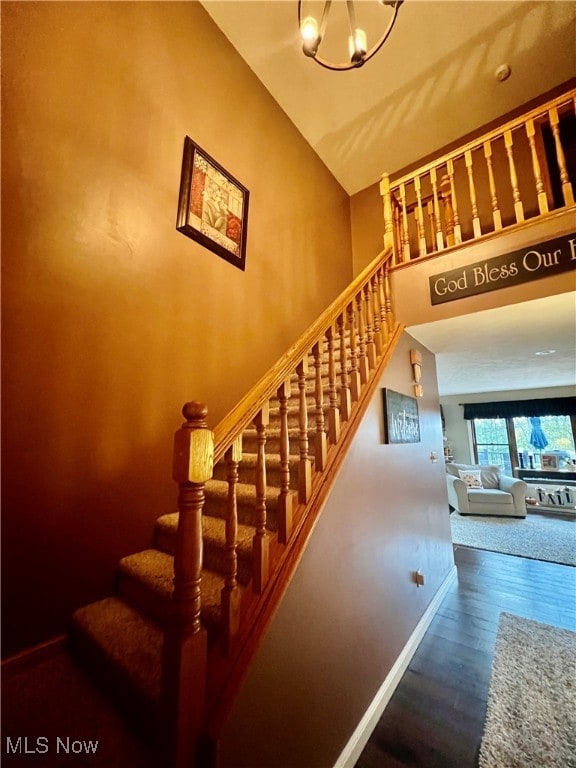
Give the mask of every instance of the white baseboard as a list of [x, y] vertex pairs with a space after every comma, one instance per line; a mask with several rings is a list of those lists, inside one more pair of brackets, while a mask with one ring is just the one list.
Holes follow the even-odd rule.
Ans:
[[358, 760], [376, 725], [409, 664], [418, 646], [436, 613], [441, 603], [457, 574], [456, 566], [453, 566], [417, 625], [390, 671], [335, 764], [332, 768], [353, 768]]

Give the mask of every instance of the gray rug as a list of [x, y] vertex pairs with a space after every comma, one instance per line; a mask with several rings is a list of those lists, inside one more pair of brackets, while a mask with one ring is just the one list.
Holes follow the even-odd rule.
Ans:
[[478, 516], [462, 516], [455, 512], [450, 515], [453, 543], [465, 546], [569, 565], [576, 565], [576, 518], [565, 518], [561, 519], [528, 516], [524, 519]]
[[485, 728], [480, 750], [479, 768], [576, 768], [576, 633], [503, 613], [500, 619], [491, 679]]

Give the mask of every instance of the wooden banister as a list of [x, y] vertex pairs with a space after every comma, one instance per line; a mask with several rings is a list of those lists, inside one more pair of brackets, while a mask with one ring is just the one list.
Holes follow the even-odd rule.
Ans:
[[301, 362], [308, 354], [316, 342], [323, 338], [326, 330], [336, 322], [344, 307], [357, 298], [358, 294], [377, 271], [390, 259], [392, 251], [388, 248], [380, 253], [352, 282], [343, 292], [323, 313], [247, 394], [224, 418], [214, 430], [214, 464], [220, 460], [229, 446], [254, 418], [262, 407], [274, 394], [282, 382], [287, 380]]
[[[418, 168], [395, 179], [384, 173], [379, 187], [383, 201], [385, 243], [392, 243], [394, 253], [392, 266], [398, 266], [416, 259], [423, 259], [468, 240], [474, 241], [511, 226], [521, 226], [526, 220], [547, 216], [560, 207], [574, 206], [574, 180], [570, 178], [561, 125], [564, 116], [573, 117], [576, 89], [572, 88], [566, 93], [556, 97], [441, 155]], [[439, 204], [439, 190], [445, 215], [442, 222]], [[555, 180], [558, 184], [562, 199], [552, 189]], [[463, 202], [461, 207], [456, 196], [456, 189]], [[529, 173], [519, 173], [527, 166]], [[479, 161], [483, 156], [485, 168]]]

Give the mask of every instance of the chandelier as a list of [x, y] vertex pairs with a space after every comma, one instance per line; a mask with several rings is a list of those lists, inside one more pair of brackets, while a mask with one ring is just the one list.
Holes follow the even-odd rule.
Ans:
[[[394, 26], [402, 0], [355, 0], [345, 0], [346, 14], [340, 7], [338, 19], [334, 13], [330, 25], [328, 25], [333, 0], [313, 3], [309, 0], [298, 0], [298, 20], [303, 43], [303, 53], [324, 67], [336, 71], [348, 70], [360, 67], [372, 58], [380, 49], [390, 34]], [[366, 21], [376, 26], [378, 36], [375, 42], [368, 49], [368, 36], [365, 30]], [[343, 56], [346, 36], [348, 40], [348, 59], [340, 63], [335, 63], [329, 59]], [[318, 53], [323, 42], [326, 46], [324, 57]], [[357, 22], [357, 8], [364, 18]], [[344, 6], [344, 1], [335, 1], [334, 6]]]

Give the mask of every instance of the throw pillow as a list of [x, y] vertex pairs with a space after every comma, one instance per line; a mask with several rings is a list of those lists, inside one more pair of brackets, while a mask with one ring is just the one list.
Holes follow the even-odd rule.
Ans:
[[464, 482], [468, 488], [483, 488], [482, 482], [481, 475], [481, 470], [459, 470], [459, 476]]

